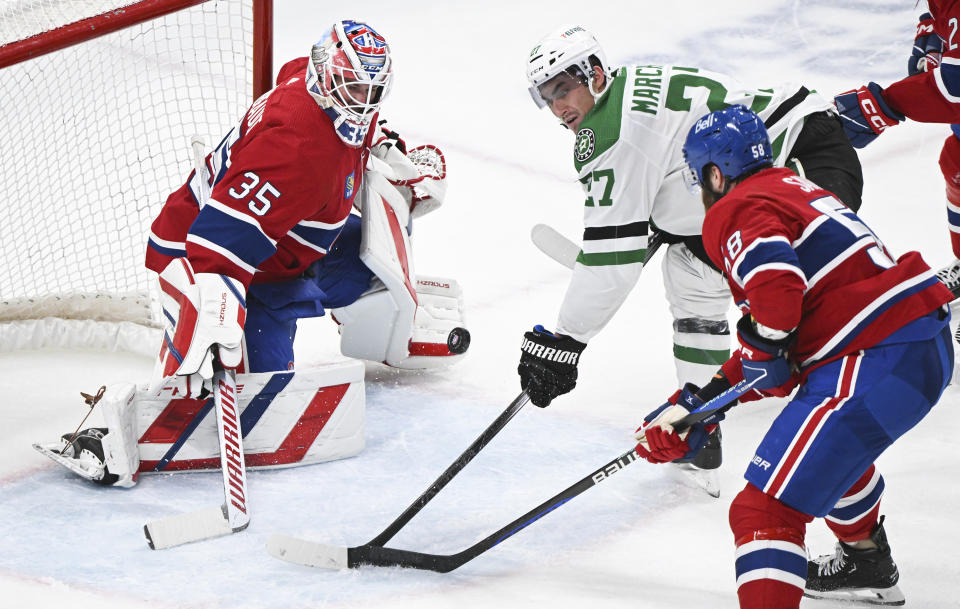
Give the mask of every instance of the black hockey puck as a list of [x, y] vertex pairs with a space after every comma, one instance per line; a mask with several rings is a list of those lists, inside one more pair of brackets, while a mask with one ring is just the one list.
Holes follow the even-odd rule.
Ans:
[[447, 341], [447, 346], [450, 352], [454, 354], [461, 354], [467, 351], [469, 347], [471, 339], [469, 331], [462, 327], [456, 327], [450, 331]]

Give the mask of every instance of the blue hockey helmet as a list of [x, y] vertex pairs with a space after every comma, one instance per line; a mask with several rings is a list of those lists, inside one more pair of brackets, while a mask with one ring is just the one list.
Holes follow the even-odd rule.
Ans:
[[683, 147], [684, 158], [697, 183], [703, 186], [703, 171], [706, 166], [712, 164], [717, 166], [728, 180], [736, 179], [746, 173], [759, 168], [772, 165], [772, 150], [766, 128], [757, 114], [742, 105], [735, 105], [705, 115], [691, 127]]

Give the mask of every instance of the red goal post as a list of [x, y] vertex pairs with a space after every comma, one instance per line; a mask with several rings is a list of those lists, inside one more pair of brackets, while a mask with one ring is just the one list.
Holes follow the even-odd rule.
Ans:
[[0, 132], [0, 305], [0, 350], [40, 346], [104, 345], [102, 339], [91, 339], [91, 328], [108, 321], [106, 346], [125, 346], [115, 335], [117, 325], [156, 326], [160, 313], [153, 304], [154, 278], [143, 266], [149, 226], [168, 194], [182, 184], [192, 168], [191, 138], [198, 134], [211, 149], [238, 120], [255, 98], [272, 87], [272, 0], [0, 0], [0, 95], [4, 100]]

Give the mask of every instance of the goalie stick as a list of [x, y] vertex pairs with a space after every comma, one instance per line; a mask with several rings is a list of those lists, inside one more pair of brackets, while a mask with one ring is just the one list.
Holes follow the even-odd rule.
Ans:
[[[285, 535], [273, 535], [268, 540], [266, 550], [276, 558], [301, 565], [334, 569], [356, 568], [363, 565], [380, 566], [399, 566], [445, 573], [454, 570], [514, 535], [577, 496], [613, 475], [640, 458], [632, 448], [600, 467], [569, 487], [475, 544], [455, 554], [446, 555], [425, 553], [386, 547], [369, 543], [355, 547], [331, 546]], [[754, 382], [741, 381], [674, 424], [674, 428], [691, 425], [732, 407], [736, 398], [751, 388]]]
[[143, 528], [149, 548], [157, 550], [221, 536], [244, 530], [248, 526], [250, 519], [246, 503], [247, 487], [235, 374], [233, 370], [225, 371], [217, 359], [215, 365], [217, 369], [213, 377], [215, 410], [219, 437], [221, 466], [225, 499], [222, 505], [194, 512], [182, 513], [147, 523]]

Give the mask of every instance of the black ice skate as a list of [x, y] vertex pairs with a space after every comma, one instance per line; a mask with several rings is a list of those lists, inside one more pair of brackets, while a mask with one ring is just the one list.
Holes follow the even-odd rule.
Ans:
[[46, 446], [34, 444], [34, 448], [43, 454], [81, 476], [104, 486], [113, 485], [119, 478], [106, 468], [102, 441], [107, 432], [106, 428], [88, 428], [75, 434], [69, 433], [63, 435], [58, 444]]
[[937, 272], [937, 276], [940, 281], [946, 285], [953, 293], [955, 299], [960, 297], [960, 258], [947, 265]]
[[719, 425], [714, 432], [709, 435], [706, 443], [699, 453], [692, 459], [686, 460], [678, 460], [673, 462], [685, 476], [713, 497], [719, 497], [720, 493], [718, 472], [716, 471], [722, 463], [722, 448], [721, 441], [722, 437]]
[[839, 541], [835, 554], [822, 556], [808, 562], [808, 569], [805, 596], [813, 598], [845, 600], [866, 604], [895, 606], [904, 605], [905, 599], [897, 584], [900, 575], [893, 560], [883, 527], [883, 516], [869, 538], [877, 544], [877, 548], [859, 550]]

